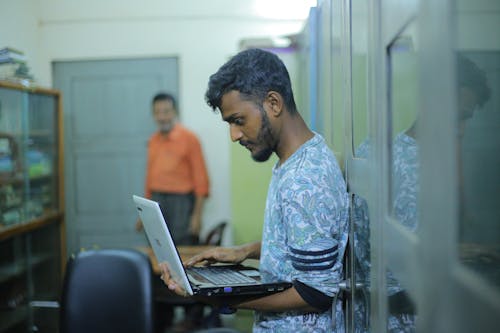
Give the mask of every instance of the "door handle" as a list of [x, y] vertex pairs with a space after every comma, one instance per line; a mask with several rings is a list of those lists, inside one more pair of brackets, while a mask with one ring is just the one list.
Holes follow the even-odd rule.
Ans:
[[[341, 291], [348, 292], [350, 293], [351, 291], [351, 279], [347, 279], [340, 282], [339, 282], [338, 286]], [[364, 288], [364, 284], [360, 282], [356, 282], [354, 288], [356, 290], [360, 290]]]
[[[332, 304], [332, 327], [335, 331], [336, 327], [336, 305], [339, 294], [343, 292], [348, 293], [352, 292], [351, 291], [351, 279], [347, 279], [340, 281], [338, 284], [339, 292], [335, 294]], [[364, 284], [360, 282], [356, 282], [354, 286], [355, 290], [361, 290], [364, 288]]]

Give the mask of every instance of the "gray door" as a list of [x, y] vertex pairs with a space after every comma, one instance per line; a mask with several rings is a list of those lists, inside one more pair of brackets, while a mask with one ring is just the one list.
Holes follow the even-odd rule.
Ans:
[[178, 97], [178, 58], [164, 58], [55, 62], [53, 66], [55, 87], [62, 91], [64, 116], [65, 174], [65, 201], [67, 229], [67, 249], [68, 255], [81, 248], [98, 247], [122, 247], [146, 244], [144, 234], [135, 232], [134, 227], [137, 216], [132, 204], [132, 194], [143, 194], [147, 140], [155, 129], [150, 110], [151, 97], [160, 90], [166, 90]]

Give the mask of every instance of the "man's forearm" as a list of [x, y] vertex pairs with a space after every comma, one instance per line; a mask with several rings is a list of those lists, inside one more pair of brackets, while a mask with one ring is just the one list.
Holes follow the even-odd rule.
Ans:
[[260, 259], [261, 242], [260, 241], [258, 242], [250, 243], [242, 245], [238, 247], [239, 249], [240, 250], [245, 252], [245, 257], [248, 259]]
[[205, 200], [205, 197], [203, 196], [196, 195], [194, 204], [193, 211], [192, 215], [200, 216], [201, 217], [202, 212]]

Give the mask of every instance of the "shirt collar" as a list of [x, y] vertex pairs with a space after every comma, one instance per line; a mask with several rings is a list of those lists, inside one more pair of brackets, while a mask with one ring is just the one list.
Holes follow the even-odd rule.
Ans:
[[303, 151], [304, 151], [310, 147], [318, 144], [323, 141], [323, 139], [321, 135], [313, 131], [314, 135], [313, 137], [305, 142], [286, 160], [283, 164], [279, 165], [279, 159], [276, 163], [273, 168], [273, 173], [278, 173], [282, 170], [285, 170], [289, 164], [293, 163], [296, 159], [300, 158], [301, 155]]

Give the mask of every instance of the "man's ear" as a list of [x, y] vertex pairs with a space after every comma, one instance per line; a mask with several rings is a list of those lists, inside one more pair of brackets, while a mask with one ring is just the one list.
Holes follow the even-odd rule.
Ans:
[[275, 91], [269, 91], [265, 99], [265, 103], [267, 104], [269, 112], [276, 117], [279, 117], [284, 109], [284, 102], [283, 98], [280, 93], [279, 93]]

